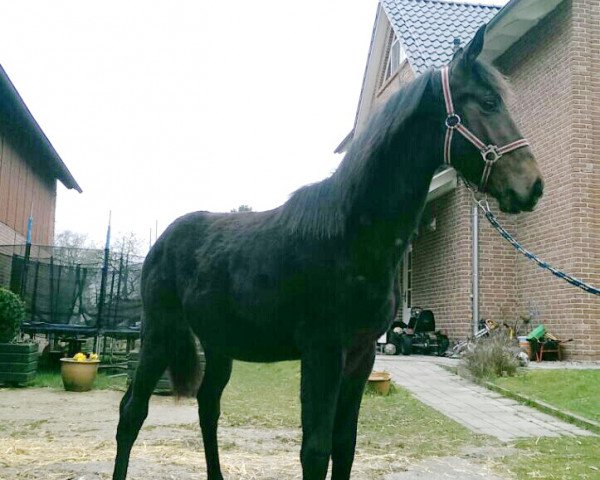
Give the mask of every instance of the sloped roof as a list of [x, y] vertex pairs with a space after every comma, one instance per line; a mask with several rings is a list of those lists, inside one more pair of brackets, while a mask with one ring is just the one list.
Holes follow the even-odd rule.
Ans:
[[453, 40], [458, 37], [463, 45], [467, 44], [481, 25], [490, 21], [501, 8], [496, 6], [450, 2], [441, 0], [379, 0], [392, 26], [404, 49], [411, 67], [418, 75], [431, 67], [438, 68], [443, 66], [451, 60], [453, 52]]
[[2, 126], [11, 128], [14, 134], [23, 136], [25, 142], [39, 161], [44, 163], [54, 177], [62, 182], [65, 187], [81, 192], [81, 188], [68, 169], [31, 113], [2, 66], [0, 64], [0, 115]]

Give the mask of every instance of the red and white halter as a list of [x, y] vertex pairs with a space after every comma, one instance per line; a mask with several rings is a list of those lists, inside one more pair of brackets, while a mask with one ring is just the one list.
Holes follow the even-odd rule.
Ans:
[[492, 169], [495, 163], [502, 155], [523, 147], [529, 146], [529, 142], [525, 139], [520, 139], [501, 147], [494, 145], [487, 145], [483, 142], [472, 132], [463, 125], [460, 116], [455, 112], [450, 88], [449, 75], [449, 68], [446, 66], [441, 69], [441, 77], [447, 115], [445, 122], [447, 128], [444, 145], [444, 162], [451, 166], [451, 144], [454, 131], [456, 130], [479, 150], [485, 163], [485, 165], [479, 187], [479, 191], [484, 192]]

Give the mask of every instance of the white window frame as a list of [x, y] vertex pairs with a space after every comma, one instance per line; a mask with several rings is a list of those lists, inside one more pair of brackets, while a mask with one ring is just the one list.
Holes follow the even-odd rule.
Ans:
[[383, 78], [384, 85], [388, 80], [394, 76], [399, 69], [400, 65], [406, 60], [406, 54], [398, 38], [394, 32], [392, 38], [388, 52], [386, 65]]

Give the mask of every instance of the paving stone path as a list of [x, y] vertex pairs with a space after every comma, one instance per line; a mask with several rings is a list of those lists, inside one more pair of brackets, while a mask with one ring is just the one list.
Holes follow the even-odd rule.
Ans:
[[388, 371], [395, 383], [407, 389], [419, 400], [465, 426], [476, 433], [489, 435], [505, 442], [524, 437], [594, 435], [588, 431], [505, 397], [473, 383], [446, 370], [438, 364], [446, 360], [429, 357], [377, 356], [375, 369]]
[[387, 475], [383, 480], [480, 480], [504, 480], [503, 478], [496, 475], [488, 468], [480, 464], [475, 463], [463, 458], [455, 457], [433, 457], [410, 467], [407, 471]]

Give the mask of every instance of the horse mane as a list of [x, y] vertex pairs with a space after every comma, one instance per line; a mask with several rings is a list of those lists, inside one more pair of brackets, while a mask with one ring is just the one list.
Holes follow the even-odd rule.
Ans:
[[302, 187], [293, 193], [287, 202], [276, 211], [276, 222], [292, 232], [311, 237], [331, 238], [345, 233], [348, 217], [356, 201], [363, 192], [361, 188], [365, 181], [381, 163], [390, 160], [393, 152], [395, 159], [399, 154], [398, 150], [391, 151], [390, 145], [416, 113], [424, 93], [433, 75], [433, 70], [429, 70], [393, 94], [387, 102], [376, 111], [368, 122], [366, 127], [352, 142], [344, 158], [334, 173], [329, 177], [319, 182]]

